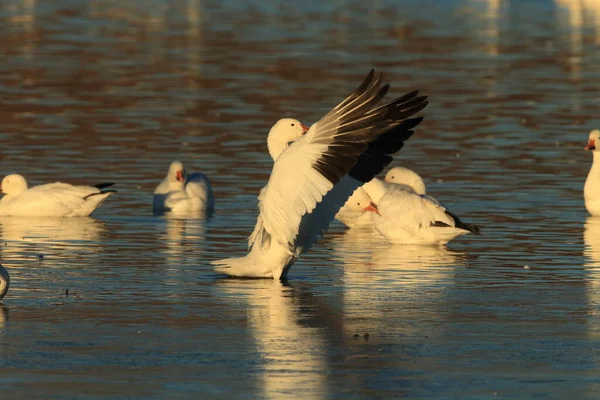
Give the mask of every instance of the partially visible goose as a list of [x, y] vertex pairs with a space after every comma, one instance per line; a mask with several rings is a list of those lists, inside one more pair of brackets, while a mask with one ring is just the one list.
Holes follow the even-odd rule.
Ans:
[[212, 262], [217, 272], [232, 276], [280, 279], [286, 277], [289, 270], [298, 258], [312, 246], [329, 225], [338, 211], [359, 186], [370, 180], [392, 161], [392, 155], [402, 148], [405, 140], [413, 134], [412, 129], [420, 123], [422, 118], [407, 119], [427, 106], [426, 97], [417, 97], [417, 92], [412, 92], [382, 105], [377, 106], [389, 89], [389, 85], [382, 85], [382, 78], [372, 71], [359, 88], [308, 129], [297, 120], [285, 119], [278, 121], [269, 132], [267, 144], [274, 163], [268, 183], [259, 194], [259, 214], [255, 228], [249, 239], [250, 252], [244, 257], [223, 259]]
[[10, 277], [8, 272], [1, 264], [0, 266], [0, 303], [7, 293], [9, 289], [10, 283]]
[[594, 129], [589, 134], [588, 143], [585, 149], [591, 151], [593, 155], [593, 162], [584, 186], [584, 195], [585, 207], [592, 216], [600, 216], [600, 137], [600, 130]]
[[175, 214], [184, 214], [197, 211], [209, 213], [213, 211], [214, 207], [214, 200], [210, 182], [206, 176], [201, 173], [194, 173], [188, 174], [183, 163], [179, 161], [173, 161], [170, 165], [167, 175], [159, 185], [155, 188], [153, 199], [153, 207], [155, 214], [167, 212], [171, 212]]
[[416, 193], [413, 189], [402, 184], [386, 183], [376, 178], [362, 186], [373, 202], [366, 210], [372, 212], [372, 222], [376, 230], [392, 243], [399, 244], [416, 244], [439, 245], [445, 244], [458, 236], [469, 233], [479, 234], [479, 227], [462, 222], [459, 217], [452, 213], [433, 197]]
[[[350, 228], [369, 228], [373, 227], [371, 214], [365, 210], [370, 204], [370, 199], [364, 190], [356, 190], [336, 215], [335, 218]], [[425, 194], [426, 188], [422, 178], [416, 173], [409, 169], [401, 167], [394, 167], [388, 171], [385, 177], [386, 182], [406, 185], [419, 194]]]
[[12, 174], [4, 177], [0, 185], [0, 193], [5, 194], [0, 201], [0, 216], [35, 217], [83, 217], [91, 215], [115, 190], [103, 190], [113, 185], [112, 183], [106, 183], [90, 186], [74, 185], [58, 182], [36, 186], [29, 188], [27, 182], [23, 176], [16, 174]]
[[426, 194], [426, 186], [422, 178], [415, 172], [407, 168], [401, 167], [394, 167], [389, 170], [385, 176], [384, 180], [389, 183], [401, 184], [406, 185], [413, 189], [417, 194]]
[[371, 199], [362, 188], [358, 188], [346, 202], [342, 208], [338, 212], [334, 218], [350, 228], [371, 228], [373, 227], [371, 214], [368, 212], [372, 206]]

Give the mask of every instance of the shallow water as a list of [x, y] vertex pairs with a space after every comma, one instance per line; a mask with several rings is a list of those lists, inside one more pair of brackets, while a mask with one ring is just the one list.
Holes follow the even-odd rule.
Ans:
[[[118, 191], [91, 219], [25, 220], [6, 218], [0, 221], [2, 264], [10, 270], [13, 284], [0, 313], [0, 382], [3, 398], [182, 398], [200, 395], [213, 398], [561, 398], [595, 399], [600, 388], [600, 219], [589, 218], [583, 206], [582, 188], [592, 157], [583, 150], [589, 130], [599, 126], [600, 72], [600, 7], [593, 1], [409, 1], [301, 3], [265, 1], [253, 6], [239, 0], [213, 1], [5, 1], [0, 4], [1, 173], [20, 172], [33, 184], [60, 180], [75, 183], [116, 182]], [[384, 71], [395, 95], [417, 88], [430, 97], [423, 124], [401, 152], [396, 162], [420, 172], [430, 192], [465, 220], [482, 226], [482, 236], [462, 236], [445, 249], [389, 246], [362, 232], [350, 232], [335, 223], [321, 242], [292, 268], [289, 283], [223, 279], [213, 273], [207, 261], [244, 252], [256, 217], [256, 197], [272, 167], [264, 143], [269, 126], [281, 116], [290, 115], [311, 123], [352, 90], [372, 66]], [[151, 193], [175, 157], [211, 177], [217, 201], [216, 213], [210, 220], [177, 220], [151, 216]]]

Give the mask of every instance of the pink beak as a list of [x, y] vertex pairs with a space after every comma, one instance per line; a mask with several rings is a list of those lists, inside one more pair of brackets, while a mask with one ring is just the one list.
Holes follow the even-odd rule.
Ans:
[[177, 171], [176, 173], [176, 177], [177, 181], [179, 181], [183, 182], [184, 180], [184, 176], [183, 171]]
[[300, 122], [301, 127], [303, 130], [303, 134], [307, 132], [310, 128], [310, 127], [305, 125], [301, 123]]
[[595, 139], [590, 139], [588, 142], [587, 146], [585, 146], [584, 150], [595, 150]]
[[376, 205], [372, 202], [368, 205], [368, 206], [363, 209], [363, 211], [375, 212], [376, 214], [380, 215], [380, 214]]

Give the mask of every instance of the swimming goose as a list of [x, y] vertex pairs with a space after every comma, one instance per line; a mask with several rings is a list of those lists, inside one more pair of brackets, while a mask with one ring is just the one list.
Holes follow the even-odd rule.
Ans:
[[480, 230], [477, 226], [462, 222], [459, 217], [452, 213], [433, 197], [423, 194], [416, 193], [411, 187], [401, 184], [388, 183], [375, 178], [361, 187], [367, 193], [372, 202], [366, 210], [372, 213], [372, 222], [376, 230], [392, 243], [397, 244], [423, 244], [440, 245], [445, 244], [458, 236], [469, 233], [479, 234]]
[[105, 183], [93, 186], [74, 185], [58, 182], [40, 185], [29, 188], [27, 182], [23, 176], [16, 174], [12, 174], [4, 177], [0, 184], [0, 193], [5, 194], [0, 200], [0, 216], [35, 217], [82, 217], [91, 215], [115, 190], [104, 190], [112, 185], [112, 183]]
[[208, 213], [212, 212], [214, 208], [214, 202], [212, 190], [210, 182], [206, 176], [201, 173], [195, 173], [187, 174], [184, 164], [179, 161], [173, 161], [170, 165], [167, 175], [159, 185], [155, 188], [153, 199], [153, 209], [155, 214], [160, 214], [166, 212], [171, 212], [178, 215], [196, 211], [204, 211]]

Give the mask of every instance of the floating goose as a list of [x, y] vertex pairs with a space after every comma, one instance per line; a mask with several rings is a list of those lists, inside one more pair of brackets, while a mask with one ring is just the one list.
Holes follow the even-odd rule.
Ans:
[[184, 164], [179, 161], [174, 161], [170, 165], [167, 175], [159, 185], [155, 188], [153, 199], [153, 207], [155, 214], [160, 214], [166, 212], [171, 212], [174, 214], [185, 214], [190, 212], [201, 211], [208, 213], [212, 212], [214, 208], [214, 200], [211, 185], [207, 177], [201, 173], [195, 173], [187, 174]]
[[407, 185], [418, 194], [426, 194], [426, 187], [424, 182], [422, 178], [415, 172], [409, 169], [402, 167], [394, 167], [389, 170], [384, 179], [386, 182], [391, 183]]
[[584, 148], [587, 150], [592, 151], [593, 157], [593, 162], [584, 186], [584, 195], [585, 207], [592, 216], [600, 216], [600, 149], [596, 146], [600, 144], [600, 130], [594, 129], [589, 134], [588, 145]]
[[479, 228], [474, 225], [464, 223], [434, 198], [430, 196], [416, 193], [413, 189], [403, 184], [387, 183], [375, 178], [361, 187], [369, 196], [373, 202], [365, 211], [372, 211], [372, 222], [376, 230], [392, 243], [397, 244], [426, 244], [441, 245], [446, 243], [458, 236], [469, 233], [479, 234]]
[[58, 182], [28, 188], [28, 184], [23, 176], [16, 174], [12, 174], [4, 177], [0, 185], [0, 192], [5, 194], [0, 201], [0, 216], [35, 217], [83, 217], [91, 215], [115, 190], [103, 190], [114, 183], [105, 183], [93, 186], [86, 186], [74, 185]]
[[[336, 215], [335, 218], [350, 228], [371, 228], [373, 227], [371, 214], [366, 209], [370, 204], [371, 200], [364, 190], [356, 190]], [[385, 177], [385, 181], [406, 185], [417, 193], [421, 194], [425, 194], [426, 190], [425, 185], [421, 177], [416, 173], [409, 169], [401, 167], [394, 167], [388, 171]]]
[[381, 106], [376, 106], [387, 92], [390, 86], [381, 84], [382, 78], [372, 70], [360, 87], [309, 129], [294, 119], [284, 119], [277, 122], [271, 129], [267, 140], [269, 152], [274, 161], [271, 175], [267, 184], [261, 191], [258, 197], [260, 211], [255, 228], [249, 239], [250, 252], [244, 257], [223, 259], [212, 262], [217, 272], [233, 276], [280, 279], [286, 277], [290, 268], [302, 253], [307, 251], [327, 228], [340, 208], [358, 187], [369, 181], [393, 160], [391, 155], [402, 148], [405, 140], [413, 134], [412, 129], [420, 123], [422, 118], [405, 119], [424, 109], [427, 104], [425, 96], [417, 97], [418, 92], [412, 92]]
[[358, 188], [346, 202], [342, 208], [338, 212], [334, 217], [349, 228], [371, 228], [373, 227], [371, 214], [368, 212], [373, 205], [370, 198], [362, 188]]

